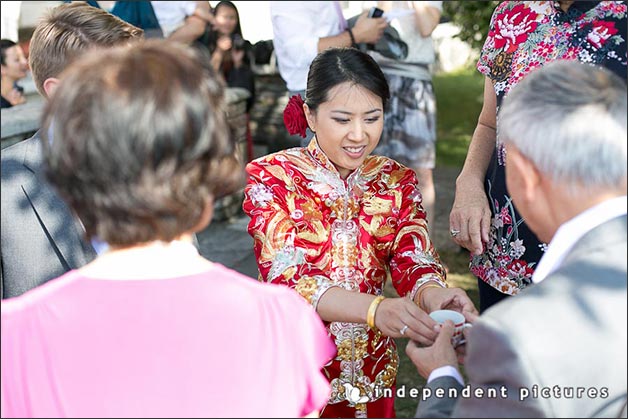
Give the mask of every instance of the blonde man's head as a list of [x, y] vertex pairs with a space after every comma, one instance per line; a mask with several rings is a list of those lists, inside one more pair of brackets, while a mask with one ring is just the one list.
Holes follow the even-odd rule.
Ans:
[[49, 95], [44, 85], [46, 80], [57, 78], [73, 61], [87, 50], [100, 47], [110, 47], [126, 44], [143, 38], [143, 30], [127, 23], [102, 9], [90, 6], [83, 2], [61, 4], [51, 9], [42, 17], [35, 30], [31, 39], [29, 51], [29, 61], [33, 79], [38, 90], [45, 98]]

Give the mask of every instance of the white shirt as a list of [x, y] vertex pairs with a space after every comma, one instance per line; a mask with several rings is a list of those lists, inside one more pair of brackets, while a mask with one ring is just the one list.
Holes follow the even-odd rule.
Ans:
[[[393, 1], [389, 12], [385, 13], [385, 16], [390, 15], [391, 19], [390, 24], [398, 32], [400, 37], [408, 46], [408, 54], [406, 58], [402, 60], [395, 60], [387, 58], [375, 52], [371, 53], [386, 73], [407, 77], [430, 80], [431, 76], [429, 70], [403, 65], [405, 63], [431, 65], [435, 60], [435, 50], [433, 41], [431, 36], [425, 37], [421, 36], [420, 31], [416, 24], [415, 11], [411, 1]], [[434, 8], [442, 12], [442, 1], [425, 1], [426, 6]]]
[[196, 1], [150, 1], [156, 17], [162, 30], [164, 37], [168, 37], [172, 33], [184, 24], [186, 18], [194, 13], [197, 6]]
[[560, 226], [556, 232], [548, 246], [547, 250], [542, 257], [539, 262], [532, 277], [533, 283], [539, 283], [559, 267], [573, 246], [588, 232], [600, 225], [614, 218], [627, 214], [627, 196], [621, 196], [601, 203], [583, 212]]
[[435, 369], [432, 371], [427, 380], [428, 385], [434, 380], [441, 377], [446, 376], [452, 377], [457, 380], [460, 385], [464, 386], [464, 380], [461, 374], [456, 367], [450, 365], [446, 365]]
[[290, 91], [302, 91], [306, 89], [309, 66], [318, 53], [318, 42], [320, 38], [338, 35], [341, 30], [341, 19], [333, 1], [270, 1], [270, 11], [274, 35], [273, 42], [280, 74]]
[[[435, 58], [435, 52], [433, 42], [431, 36], [425, 37], [421, 36], [419, 29], [416, 24], [415, 13], [392, 20], [391, 24], [398, 32], [401, 38], [408, 46], [408, 55], [402, 62], [430, 64], [434, 62]], [[414, 11], [411, 1], [393, 1], [391, 10], [409, 10]], [[442, 1], [425, 1], [426, 6], [434, 8], [442, 12]]]

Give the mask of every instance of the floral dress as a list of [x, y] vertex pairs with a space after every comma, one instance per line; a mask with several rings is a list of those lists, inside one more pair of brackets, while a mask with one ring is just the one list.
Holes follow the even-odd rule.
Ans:
[[[266, 156], [252, 162], [247, 167], [249, 181], [245, 191], [244, 210], [250, 217], [249, 232], [254, 239], [254, 248], [262, 280], [286, 285], [296, 290], [316, 308], [321, 295], [334, 285], [353, 292], [381, 295], [388, 277], [400, 296], [414, 298], [418, 288], [427, 281], [435, 281], [444, 286], [445, 272], [428, 234], [426, 221], [414, 172], [390, 159], [382, 156], [369, 156], [362, 165], [343, 180], [336, 169], [319, 147], [314, 137], [307, 148], [294, 148]], [[327, 322], [326, 326], [337, 347], [337, 354], [323, 370], [333, 386], [329, 402], [321, 414], [325, 417], [394, 417], [394, 389], [398, 365], [398, 356], [394, 340], [370, 329], [366, 324]]]
[[[561, 9], [558, 1], [504, 1], [494, 11], [488, 36], [483, 47], [477, 67], [480, 72], [492, 80], [497, 98], [497, 110], [507, 93], [531, 71], [549, 62], [560, 59], [577, 60], [588, 64], [604, 66], [626, 80], [626, 3], [617, 1], [575, 1], [566, 13]], [[472, 257], [470, 268], [475, 275], [502, 293], [514, 295], [530, 284], [534, 269], [546, 247], [529, 229], [514, 207], [505, 183], [505, 150], [498, 136], [496, 145], [485, 181], [486, 192], [492, 209], [492, 220], [489, 242], [485, 244], [484, 254]], [[497, 122], [499, 134], [499, 112]]]

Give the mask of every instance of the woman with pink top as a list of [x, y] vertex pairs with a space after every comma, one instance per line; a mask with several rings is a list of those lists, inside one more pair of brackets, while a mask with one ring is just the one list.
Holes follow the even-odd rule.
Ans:
[[206, 64], [185, 47], [162, 41], [148, 41], [144, 44], [88, 55], [69, 69], [45, 112], [41, 131], [49, 181], [56, 187], [84, 226], [86, 237], [106, 242], [110, 248], [94, 261], [13, 299], [3, 300], [1, 332], [1, 417], [295, 417], [316, 413], [326, 404], [331, 388], [320, 370], [336, 351], [315, 311], [294, 291], [279, 285], [263, 284], [201, 257], [192, 243], [192, 235], [210, 223], [213, 200], [237, 187], [242, 179], [224, 116], [223, 88]]

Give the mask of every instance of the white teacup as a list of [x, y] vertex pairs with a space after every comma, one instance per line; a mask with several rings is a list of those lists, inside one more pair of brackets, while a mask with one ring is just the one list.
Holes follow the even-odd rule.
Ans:
[[443, 324], [447, 320], [453, 321], [454, 327], [454, 333], [451, 342], [454, 347], [456, 347], [466, 342], [463, 333], [464, 329], [472, 327], [472, 324], [466, 323], [464, 315], [456, 311], [450, 310], [437, 310], [430, 313], [429, 316], [439, 324]]

